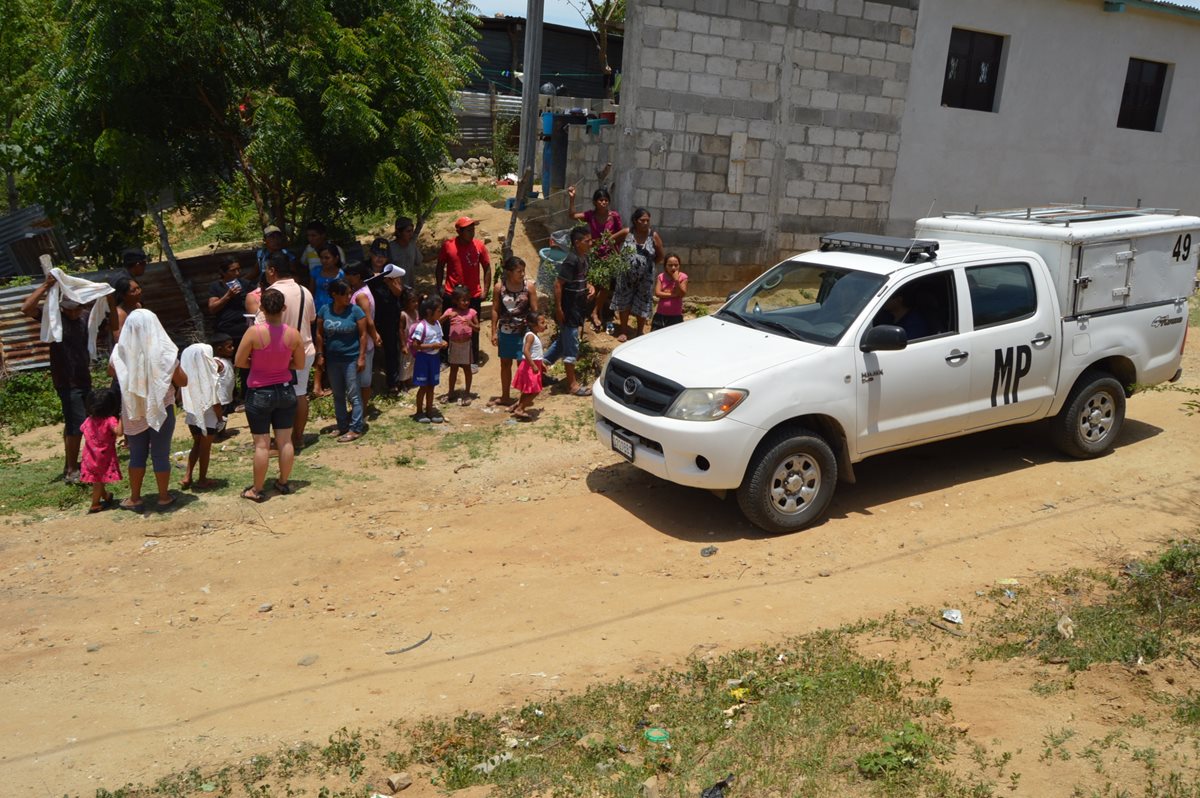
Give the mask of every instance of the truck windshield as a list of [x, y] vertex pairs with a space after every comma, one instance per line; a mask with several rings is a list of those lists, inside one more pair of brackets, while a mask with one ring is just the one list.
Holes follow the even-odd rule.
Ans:
[[833, 344], [839, 340], [870, 299], [885, 283], [885, 277], [874, 274], [790, 261], [775, 266], [732, 298], [715, 316], [769, 332], [821, 344]]

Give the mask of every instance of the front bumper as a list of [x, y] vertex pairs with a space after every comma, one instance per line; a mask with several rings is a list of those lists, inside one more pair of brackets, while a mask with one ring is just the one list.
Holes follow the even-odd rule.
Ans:
[[[639, 413], [612, 399], [606, 393], [598, 380], [593, 386], [593, 403], [597, 439], [607, 448], [612, 448], [614, 429], [619, 430], [634, 441], [634, 465], [663, 479], [682, 485], [707, 489], [736, 489], [742, 482], [748, 461], [763, 434], [761, 429], [727, 418], [709, 422], [684, 421]], [[698, 456], [708, 461], [709, 467], [705, 471], [697, 461]]]

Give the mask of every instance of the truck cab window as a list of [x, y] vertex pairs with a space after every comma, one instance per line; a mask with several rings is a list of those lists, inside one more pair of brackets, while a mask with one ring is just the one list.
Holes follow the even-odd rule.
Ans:
[[882, 309], [877, 313], [873, 321], [873, 325], [890, 324], [904, 328], [910, 342], [958, 331], [953, 271], [945, 271], [924, 276], [901, 285], [886, 299]]
[[1024, 263], [1009, 263], [970, 267], [966, 271], [975, 330], [1031, 317], [1037, 310], [1037, 295], [1030, 266]]

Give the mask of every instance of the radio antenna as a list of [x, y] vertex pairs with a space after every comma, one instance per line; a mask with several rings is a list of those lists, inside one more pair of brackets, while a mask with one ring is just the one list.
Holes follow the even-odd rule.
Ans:
[[[902, 262], [906, 263], [910, 262], [908, 260], [917, 241], [915, 237], [911, 239], [909, 247], [904, 256]], [[937, 200], [936, 195], [932, 200], [928, 211], [925, 216], [928, 217], [932, 215]]]

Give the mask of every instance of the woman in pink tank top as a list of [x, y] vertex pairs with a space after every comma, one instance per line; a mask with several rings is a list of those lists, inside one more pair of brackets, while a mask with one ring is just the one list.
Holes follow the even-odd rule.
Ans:
[[294, 450], [291, 434], [296, 412], [297, 400], [292, 384], [293, 370], [304, 368], [305, 354], [299, 331], [283, 324], [284, 295], [276, 289], [267, 289], [262, 292], [261, 309], [267, 322], [250, 327], [241, 342], [234, 362], [240, 368], [249, 368], [245, 405], [247, 418], [255, 446], [253, 461], [254, 484], [245, 488], [242, 497], [259, 503], [266, 498], [263, 491], [270, 454], [271, 431], [273, 427], [279, 455], [279, 477], [274, 484], [280, 494], [288, 494], [292, 491], [288, 481], [294, 461]]

